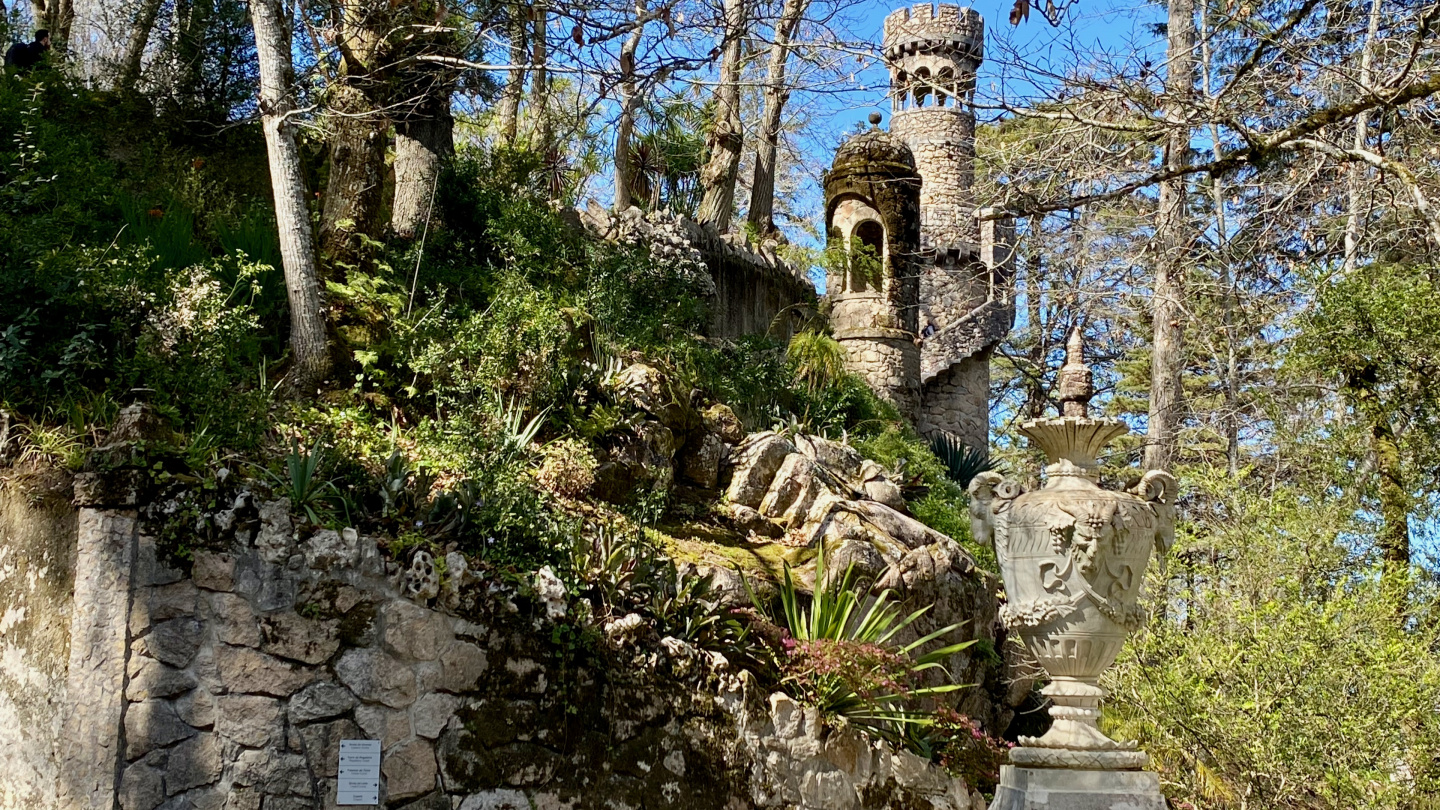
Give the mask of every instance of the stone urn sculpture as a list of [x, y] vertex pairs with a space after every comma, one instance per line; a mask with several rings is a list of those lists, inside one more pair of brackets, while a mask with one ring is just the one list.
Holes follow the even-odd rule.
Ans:
[[1142, 771], [1149, 758], [1133, 744], [1111, 740], [1095, 725], [1105, 692], [1098, 684], [1099, 676], [1113, 663], [1129, 634], [1140, 627], [1144, 615], [1137, 602], [1153, 550], [1162, 561], [1173, 539], [1175, 480], [1167, 471], [1149, 471], [1128, 492], [1101, 488], [1097, 458], [1109, 442], [1129, 431], [1119, 420], [1091, 418], [1085, 413], [1093, 388], [1078, 330], [1070, 338], [1060, 382], [1061, 417], [1024, 422], [1019, 430], [1048, 456], [1043, 487], [1031, 493], [991, 471], [977, 476], [970, 485], [972, 523], [976, 540], [993, 543], [1007, 595], [1001, 618], [1047, 672], [1050, 682], [1041, 692], [1051, 700], [1052, 728], [1040, 738], [1024, 737], [1011, 752], [992, 810], [1126, 808], [1134, 810], [1164, 809], [1155, 774]]

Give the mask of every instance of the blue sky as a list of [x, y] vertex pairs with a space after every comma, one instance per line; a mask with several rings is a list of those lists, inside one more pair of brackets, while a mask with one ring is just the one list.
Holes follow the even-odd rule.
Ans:
[[[1027, 21], [1013, 27], [1007, 19], [1014, 0], [983, 0], [972, 5], [986, 20], [986, 57], [980, 72], [976, 102], [992, 108], [1000, 101], [1021, 106], [1045, 96], [1053, 78], [1095, 59], [1113, 59], [1139, 54], [1160, 64], [1165, 49], [1153, 26], [1164, 19], [1164, 7], [1135, 0], [1094, 0], [1067, 8], [1060, 26], [1053, 26], [1036, 10]], [[806, 127], [795, 136], [797, 147], [808, 156], [806, 177], [797, 206], [813, 220], [821, 218], [820, 169], [828, 165], [834, 147], [872, 112], [880, 112], [888, 121], [887, 70], [876, 60], [856, 64], [853, 80], [832, 92], [795, 96], [791, 104], [809, 104], [814, 111]], [[880, 43], [885, 15], [908, 4], [887, 0], [868, 0], [852, 7], [846, 31], [858, 42]], [[802, 244], [812, 243], [814, 238], [797, 228], [787, 228], [791, 239]], [[999, 114], [993, 109], [981, 109], [977, 115], [982, 121], [995, 119]]]

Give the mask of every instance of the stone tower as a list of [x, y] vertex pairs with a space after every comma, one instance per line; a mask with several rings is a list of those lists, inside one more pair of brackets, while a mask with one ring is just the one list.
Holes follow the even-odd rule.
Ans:
[[909, 147], [922, 181], [920, 196], [919, 251], [913, 269], [918, 277], [918, 311], [915, 319], [919, 333], [927, 332], [921, 349], [920, 404], [914, 420], [921, 433], [945, 431], [971, 447], [987, 447], [989, 362], [992, 351], [1013, 325], [1011, 225], [979, 218], [974, 197], [975, 121], [973, 102], [977, 72], [984, 52], [984, 21], [974, 10], [953, 5], [933, 6], [927, 3], [891, 12], [884, 21], [883, 51], [891, 70], [891, 134]]
[[917, 342], [919, 302], [920, 219], [921, 181], [910, 148], [878, 127], [880, 115], [871, 114], [872, 130], [850, 138], [838, 149], [830, 171], [824, 177], [827, 235], [830, 248], [839, 258], [830, 262], [826, 293], [832, 304], [830, 320], [837, 340], [845, 348], [847, 366], [868, 382], [878, 395], [895, 405], [905, 417], [914, 421], [920, 412], [921, 349]]

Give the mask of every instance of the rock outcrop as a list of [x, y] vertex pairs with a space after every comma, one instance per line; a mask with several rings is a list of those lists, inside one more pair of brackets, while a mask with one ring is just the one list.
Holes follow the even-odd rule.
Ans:
[[[1004, 631], [998, 619], [998, 579], [977, 567], [973, 558], [959, 544], [909, 515], [899, 486], [884, 469], [848, 445], [817, 437], [766, 432], [750, 435], [733, 452], [727, 496], [728, 508], [736, 524], [760, 536], [778, 536], [791, 545], [826, 549], [827, 577], [839, 577], [852, 565], [860, 583], [897, 592], [907, 613], [926, 607], [927, 612], [896, 638], [902, 641], [912, 640], [953, 624], [961, 625], [946, 642], [973, 640], [977, 643], [949, 658], [946, 668], [950, 682], [975, 685], [962, 692], [959, 710], [982, 722], [993, 734], [1003, 732], [1030, 691], [1031, 681], [1014, 674], [1024, 668], [1004, 659]], [[948, 676], [934, 671], [929, 676], [937, 684]]]

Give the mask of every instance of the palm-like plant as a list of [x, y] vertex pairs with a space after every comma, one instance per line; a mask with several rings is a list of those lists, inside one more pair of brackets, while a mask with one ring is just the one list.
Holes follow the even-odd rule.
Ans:
[[978, 474], [994, 469], [986, 448], [973, 448], [963, 444], [949, 433], [932, 433], [928, 438], [931, 449], [945, 466], [947, 475], [961, 487], [965, 489]]
[[[929, 606], [903, 616], [894, 592], [888, 589], [869, 599], [856, 587], [854, 566], [848, 566], [843, 576], [826, 583], [825, 549], [822, 543], [816, 563], [816, 587], [807, 604], [787, 563], [780, 589], [781, 613], [776, 619], [792, 636], [786, 644], [785, 682], [796, 692], [796, 696], [820, 709], [826, 715], [839, 717], [895, 741], [906, 727], [933, 723], [933, 715], [906, 706], [920, 699], [934, 697], [963, 688], [960, 683], [918, 688], [909, 686], [921, 672], [943, 667], [944, 659], [974, 644], [974, 640], [946, 645], [921, 653], [922, 648], [961, 627], [954, 623], [901, 646], [893, 639], [928, 611]], [[757, 610], [765, 610], [746, 581], [746, 587]]]
[[812, 394], [821, 389], [837, 384], [845, 375], [845, 349], [832, 337], [819, 331], [807, 330], [795, 334], [787, 344], [786, 353], [796, 379]]

